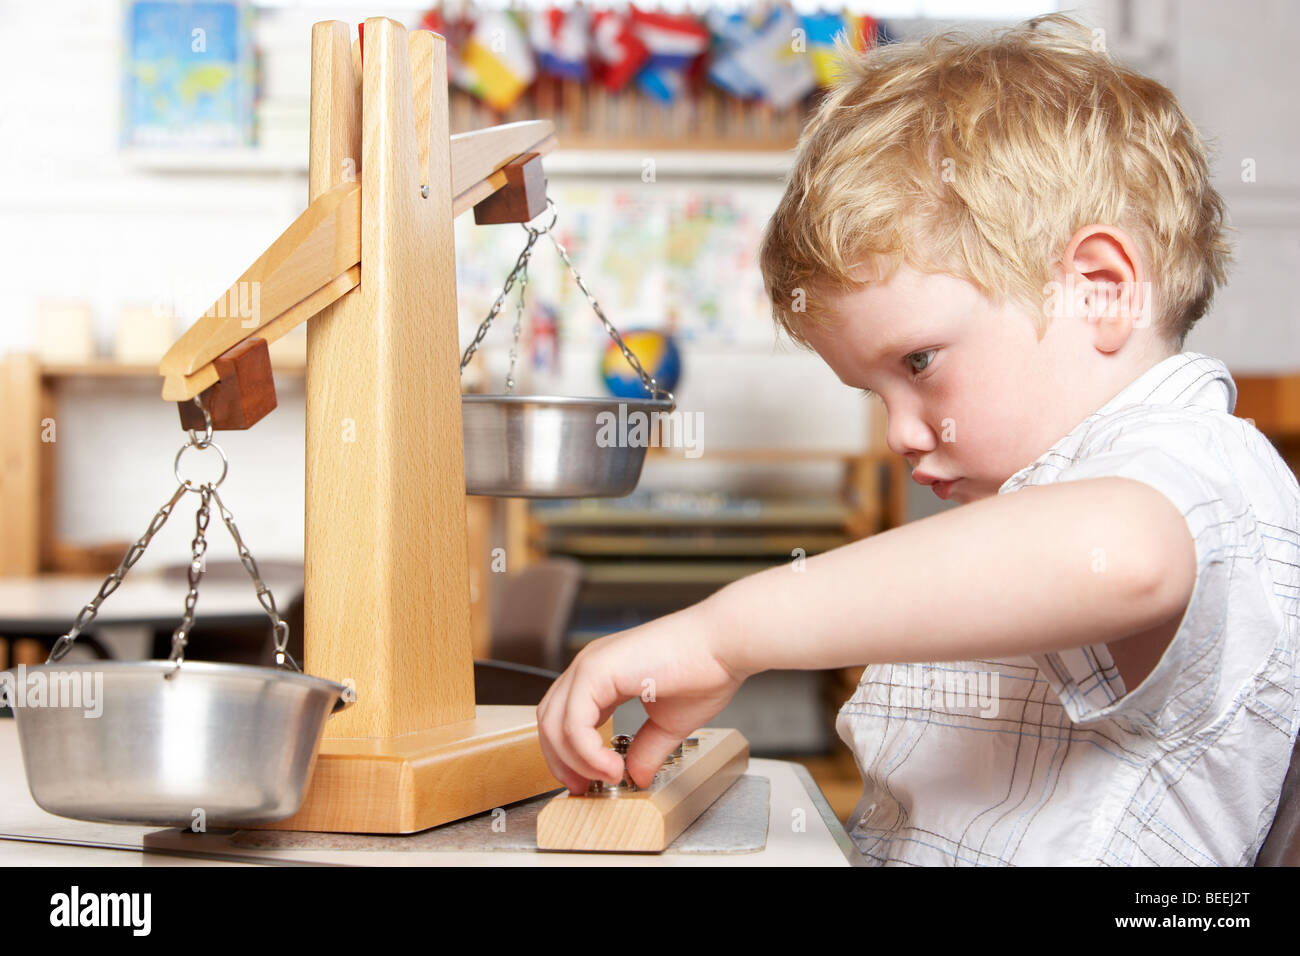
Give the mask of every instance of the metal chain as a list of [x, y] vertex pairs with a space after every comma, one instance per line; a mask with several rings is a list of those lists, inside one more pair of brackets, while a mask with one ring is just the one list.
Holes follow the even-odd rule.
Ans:
[[130, 547], [121, 563], [106, 579], [93, 599], [78, 615], [70, 630], [56, 641], [46, 662], [52, 664], [62, 659], [69, 651], [78, 635], [93, 621], [102, 602], [117, 589], [128, 570], [136, 564], [153, 538], [165, 524], [175, 506], [187, 491], [185, 484], [181, 484], [168, 502], [164, 504], [154, 516], [145, 533]]
[[514, 376], [521, 333], [524, 310], [526, 289], [528, 281], [526, 261], [522, 273], [513, 334], [513, 343], [509, 355], [509, 367], [506, 379], [506, 394], [512, 393], [516, 383]]
[[[645, 388], [656, 398], [667, 398], [674, 408], [675, 400], [672, 392], [662, 387], [646, 372], [637, 358], [625, 344], [621, 335], [604, 313], [570, 260], [564, 248], [554, 236], [553, 231], [557, 218], [553, 200], [548, 197], [547, 203], [552, 212], [551, 222], [542, 229], [535, 229], [525, 224], [521, 224], [529, 235], [529, 239], [514, 268], [506, 280], [502, 291], [494, 303], [487, 317], [480, 326], [474, 339], [466, 349], [461, 362], [462, 372], [485, 336], [517, 276], [522, 272], [526, 283], [526, 267], [534, 244], [541, 234], [545, 234], [549, 237], [612, 340], [618, 345], [624, 357], [640, 378]], [[507, 392], [513, 387], [514, 351], [511, 352], [511, 372], [507, 379]], [[516, 325], [516, 343], [518, 338], [518, 325]], [[523, 292], [521, 287], [521, 304]]]
[[524, 225], [531, 235], [507, 279], [501, 292], [496, 299], [487, 316], [481, 324], [474, 338], [464, 352], [460, 365], [462, 373], [484, 338], [493, 321], [499, 312], [505, 298], [519, 273], [525, 270], [534, 244], [541, 234], [540, 231], [530, 229]]
[[656, 398], [666, 397], [675, 407], [675, 399], [672, 392], [658, 385], [655, 379], [648, 375], [635, 355], [625, 344], [621, 335], [604, 313], [593, 296], [587, 288], [580, 275], [570, 260], [564, 248], [548, 229], [548, 235], [559, 254], [573, 275], [576, 282], [586, 297], [611, 338], [619, 347], [624, 357], [639, 376], [645, 388]]
[[[253, 580], [259, 602], [271, 619], [277, 666], [291, 665], [294, 670], [301, 672], [299, 665], [286, 650], [290, 625], [279, 616], [274, 597], [261, 578], [256, 562], [235, 525], [233, 516], [215, 490], [225, 477], [225, 454], [212, 440], [213, 429], [211, 415], [199, 396], [193, 401], [203, 411], [206, 426], [203, 438], [192, 429], [188, 430], [190, 440], [177, 455], [174, 471], [180, 484], [168, 502], [161, 507], [140, 539], [129, 548], [121, 563], [106, 579], [91, 602], [81, 610], [69, 631], [54, 643], [46, 662], [51, 665], [66, 656], [79, 634], [92, 623], [102, 602], [117, 589], [129, 569], [137, 563], [153, 538], [165, 524], [176, 505], [188, 490], [199, 494], [201, 499], [195, 519], [196, 534], [192, 542], [192, 559], [188, 569], [188, 590], [181, 622], [174, 631], [171, 658], [178, 666], [167, 677], [179, 671], [192, 625], [207, 546], [206, 533], [210, 519], [210, 503], [215, 500], [221, 516], [235, 543], [241, 562]], [[201, 485], [179, 476], [179, 455], [191, 446], [201, 450], [212, 446], [221, 455], [223, 466], [221, 479]]]
[[204, 568], [204, 558], [207, 546], [205, 534], [210, 518], [210, 503], [214, 486], [210, 483], [200, 487], [199, 492], [201, 499], [195, 519], [196, 534], [192, 541], [192, 559], [188, 569], [189, 590], [186, 596], [182, 620], [173, 633], [172, 648], [169, 659], [175, 662], [179, 667], [182, 662], [189, 632], [193, 625], [194, 609], [197, 601], [199, 584]]
[[289, 633], [289, 624], [279, 616], [275, 600], [270, 590], [262, 580], [254, 557], [244, 543], [234, 521], [233, 515], [226, 507], [213, 487], [212, 496], [217, 505], [221, 517], [233, 539], [241, 562], [253, 581], [259, 602], [270, 618], [276, 650], [276, 665], [284, 668], [286, 661], [296, 671], [301, 672], [301, 668], [286, 650]]

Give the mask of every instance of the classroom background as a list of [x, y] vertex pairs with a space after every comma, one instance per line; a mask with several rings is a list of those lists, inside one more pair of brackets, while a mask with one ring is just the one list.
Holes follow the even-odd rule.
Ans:
[[[1214, 182], [1228, 203], [1237, 251], [1230, 282], [1185, 345], [1225, 360], [1241, 387], [1238, 414], [1253, 417], [1294, 466], [1300, 427], [1300, 315], [1288, 282], [1300, 272], [1300, 115], [1293, 95], [1300, 73], [1292, 47], [1300, 11], [1286, 2], [1243, 0], [1228, 15], [1211, 0], [1095, 0], [1086, 3], [885, 1], [868, 4], [579, 4], [226, 2], [204, 5], [221, 47], [179, 64], [161, 52], [184, 3], [48, 1], [5, 10], [9, 52], [0, 65], [0, 255], [7, 286], [0, 328], [0, 396], [11, 410], [32, 393], [57, 427], [57, 440], [37, 445], [0, 422], [0, 578], [106, 574], [174, 487], [171, 463], [180, 438], [175, 406], [158, 400], [157, 358], [307, 205], [309, 26], [317, 20], [386, 16], [448, 37], [453, 133], [520, 119], [553, 118], [561, 146], [543, 161], [559, 239], [608, 317], [667, 369], [678, 365], [677, 406], [703, 423], [698, 456], [652, 448], [639, 488], [627, 499], [542, 502], [467, 497], [477, 654], [559, 669], [587, 641], [696, 601], [737, 576], [953, 507], [910, 481], [905, 464], [885, 448], [879, 408], [839, 382], [818, 357], [777, 339], [755, 258], [762, 230], [780, 195], [799, 130], [834, 74], [829, 39], [842, 30], [861, 51], [951, 25], [986, 31], [1060, 8], [1101, 29], [1110, 54], [1169, 85], [1214, 147]], [[279, 407], [254, 429], [219, 436], [232, 461], [224, 493], [252, 550], [292, 591], [303, 562], [303, 328], [273, 346]], [[758, 755], [794, 756], [807, 764], [843, 817], [861, 790], [850, 756], [833, 734], [833, 715], [857, 681], [854, 672], [760, 674], [717, 721], [743, 730]], [[608, 336], [554, 249], [539, 243], [531, 264], [516, 360], [520, 394], [603, 395], [623, 371], [607, 362]], [[461, 347], [492, 307], [527, 238], [519, 225], [477, 226], [465, 215], [455, 221]], [[513, 290], [464, 379], [466, 391], [499, 391], [510, 363], [517, 293]], [[189, 519], [166, 526], [132, 574], [174, 575], [188, 561]], [[260, 659], [268, 636], [215, 631], [204, 649], [215, 659]], [[120, 657], [147, 657], [153, 636], [144, 628], [103, 628], [102, 643]], [[45, 659], [39, 639], [7, 634], [9, 661]], [[209, 561], [238, 563], [228, 538], [213, 534]], [[790, 59], [788, 38], [797, 26], [807, 38], [807, 55]], [[636, 729], [638, 701], [616, 714], [616, 730]], [[73, 617], [80, 604], [47, 610]]]

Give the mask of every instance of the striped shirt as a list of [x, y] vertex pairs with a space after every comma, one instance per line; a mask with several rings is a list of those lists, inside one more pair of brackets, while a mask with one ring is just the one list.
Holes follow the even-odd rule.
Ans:
[[1249, 421], [1233, 417], [1237, 388], [1222, 361], [1187, 350], [1154, 365], [998, 490], [1006, 495], [1026, 486], [1110, 476], [1135, 478], [1162, 491], [1181, 511], [1194, 538], [1197, 564], [1194, 589], [1178, 630], [1154, 670], [1130, 693], [1104, 644], [1004, 659], [868, 666], [854, 695], [841, 707], [835, 729], [853, 752], [866, 787], [849, 821], [850, 834], [868, 860], [877, 865], [1252, 865], [1271, 824], [1300, 723], [1300, 608], [1300, 485], [1268, 440]]

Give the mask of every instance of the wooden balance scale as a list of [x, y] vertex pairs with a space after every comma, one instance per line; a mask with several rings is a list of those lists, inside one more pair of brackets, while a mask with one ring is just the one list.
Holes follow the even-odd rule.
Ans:
[[[327, 722], [307, 797], [297, 813], [270, 828], [332, 832], [411, 833], [557, 789], [539, 746], [534, 706], [475, 706], [471, 640], [453, 219], [472, 207], [478, 223], [529, 222], [547, 207], [540, 159], [558, 145], [551, 121], [528, 121], [450, 136], [445, 38], [383, 18], [370, 18], [355, 43], [343, 21], [317, 22], [312, 31], [309, 207], [175, 344], [160, 362], [164, 400], [179, 402], [184, 426], [203, 428], [202, 413], [191, 399], [201, 394], [216, 428], [247, 428], [276, 406], [267, 345], [309, 318], [306, 380], [305, 671], [355, 686], [357, 702]], [[749, 747], [737, 732], [711, 730], [688, 771], [639, 800], [573, 797], [555, 814], [554, 832], [539, 832], [539, 845], [591, 849], [662, 849], [746, 769]], [[251, 319], [241, 304], [261, 304]]]

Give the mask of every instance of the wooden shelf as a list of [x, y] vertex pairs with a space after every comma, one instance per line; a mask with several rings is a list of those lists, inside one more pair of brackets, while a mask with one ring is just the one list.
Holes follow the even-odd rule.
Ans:
[[[560, 148], [545, 158], [544, 167], [549, 176], [641, 176], [648, 149], [654, 149], [655, 176], [779, 180], [789, 173], [794, 150], [735, 145], [731, 148], [683, 148], [681, 139], [654, 143], [626, 138], [614, 144], [588, 144], [562, 138]], [[128, 151], [121, 155], [130, 167], [146, 172], [170, 174], [251, 174], [306, 175], [306, 163], [302, 156], [250, 148], [200, 151], [180, 150]]]
[[806, 529], [844, 526], [854, 511], [848, 505], [828, 502], [820, 504], [765, 504], [755, 512], [741, 509], [693, 514], [675, 513], [650, 507], [640, 508], [595, 507], [588, 505], [533, 508], [530, 516], [539, 526], [552, 528], [577, 527], [692, 527], [735, 526], [753, 527], [794, 526]]
[[542, 545], [549, 552], [581, 557], [610, 557], [627, 555], [696, 556], [707, 557], [730, 556], [788, 556], [798, 547], [808, 552], [829, 550], [847, 543], [849, 539], [842, 534], [792, 532], [784, 534], [742, 535], [715, 534], [674, 537], [653, 537], [642, 534], [552, 534], [543, 539]]
[[[789, 172], [798, 138], [821, 93], [783, 111], [762, 102], [742, 101], [709, 84], [670, 104], [662, 104], [634, 87], [612, 95], [598, 85], [542, 75], [509, 111], [498, 113], [458, 87], [449, 89], [450, 123], [454, 134], [522, 120], [549, 119], [554, 123], [561, 148], [545, 162], [546, 172], [558, 175], [641, 175], [648, 154], [654, 158], [656, 176], [781, 179]], [[125, 166], [142, 172], [164, 174], [307, 175], [307, 151], [278, 145], [199, 148], [126, 148], [118, 152]], [[306, 104], [301, 108], [304, 131], [308, 120]]]
[[[736, 462], [794, 462], [825, 461], [848, 462], [862, 459], [867, 452], [831, 449], [769, 448], [710, 448], [708, 455], [709, 460]], [[647, 448], [647, 461], [699, 461], [699, 458], [688, 458], [684, 448], [666, 447], [661, 445]]]
[[[138, 379], [145, 380], [161, 378], [156, 364], [123, 363], [113, 359], [95, 359], [83, 362], [59, 362], [39, 363], [39, 374], [42, 379], [53, 382], [63, 379], [83, 378], [100, 379]], [[271, 361], [274, 374], [293, 378], [306, 376], [306, 366], [304, 362], [280, 359], [272, 355]], [[467, 393], [475, 390], [481, 370], [472, 362], [466, 369], [462, 379]]]
[[780, 562], [726, 562], [703, 560], [669, 562], [587, 562], [584, 569], [584, 585], [638, 585], [687, 584], [703, 586], [721, 586]]
[[[27, 426], [29, 422], [57, 419], [63, 384], [76, 381], [96, 383], [101, 387], [120, 382], [142, 387], [161, 386], [157, 364], [131, 363], [104, 358], [75, 362], [44, 362], [32, 353], [13, 353], [0, 357], [0, 406], [11, 412], [6, 427], [0, 424], [0, 540], [6, 544], [0, 551], [0, 576], [29, 575], [40, 573], [105, 573], [116, 565], [129, 543], [114, 541], [91, 544], [74, 544], [57, 539], [55, 513], [57, 476], [53, 442], [41, 441], [40, 432]], [[304, 363], [272, 358], [275, 376], [302, 379], [305, 375]], [[158, 401], [155, 391], [150, 401]]]
[[[680, 141], [654, 149], [655, 177], [676, 176], [780, 180], [789, 173], [794, 153], [789, 150], [756, 149], [752, 148], [731, 150], [683, 149]], [[562, 142], [561, 148], [546, 158], [544, 165], [548, 175], [619, 176], [634, 174], [640, 176], [646, 160], [646, 149], [582, 149]]]
[[[68, 363], [53, 362], [40, 364], [40, 373], [43, 378], [53, 380], [73, 378], [121, 379], [125, 378], [144, 379], [161, 378], [156, 364], [151, 365], [123, 363], [108, 359], [100, 359], [86, 362]], [[272, 364], [274, 373], [295, 376], [305, 375], [305, 364], [277, 362], [273, 359]]]
[[1300, 374], [1282, 374], [1277, 376], [1233, 375], [1239, 395], [1234, 413], [1237, 417], [1253, 419], [1257, 428], [1273, 440], [1292, 441], [1300, 436]]
[[629, 149], [644, 152], [670, 150], [686, 142], [694, 148], [719, 151], [792, 150], [806, 122], [825, 91], [819, 91], [787, 109], [779, 110], [764, 102], [740, 100], [707, 82], [670, 104], [663, 104], [633, 86], [613, 95], [598, 84], [542, 75], [508, 111], [499, 114], [467, 93], [454, 87], [450, 92], [451, 130], [457, 132], [525, 119], [545, 118], [554, 123], [560, 144], [583, 149]]

